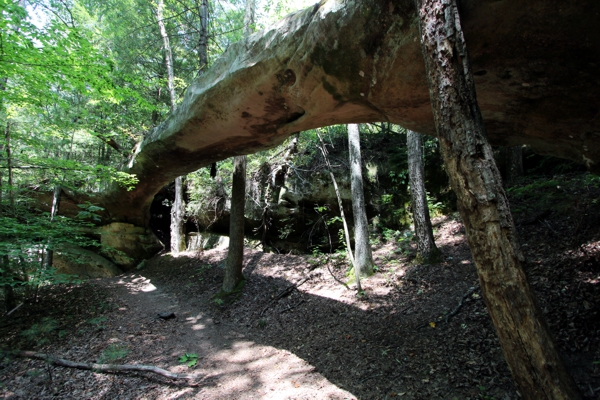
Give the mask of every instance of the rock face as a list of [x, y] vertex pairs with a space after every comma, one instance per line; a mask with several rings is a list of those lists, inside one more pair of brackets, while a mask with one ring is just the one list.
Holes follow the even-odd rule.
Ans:
[[[112, 220], [146, 227], [151, 199], [162, 186], [177, 177], [218, 160], [275, 146], [291, 133], [332, 124], [389, 121], [421, 133], [435, 134], [414, 9], [412, 0], [334, 1], [330, 0], [291, 15], [273, 27], [253, 35], [234, 45], [189, 87], [182, 102], [171, 116], [144, 139], [131, 162], [129, 172], [138, 175], [139, 183], [133, 191], [115, 189], [100, 200]], [[530, 144], [539, 152], [576, 160], [596, 170], [600, 157], [600, 79], [597, 72], [600, 61], [600, 30], [596, 28], [600, 10], [600, 1], [588, 0], [557, 5], [553, 0], [519, 1], [515, 0], [489, 1], [462, 1], [460, 10], [476, 81], [478, 99], [492, 144], [503, 145]]]
[[[77, 275], [80, 279], [111, 277], [121, 274], [123, 271], [113, 263], [105, 258], [91, 251], [75, 246], [65, 246], [54, 253], [53, 265], [59, 273], [70, 274]], [[67, 251], [68, 255], [64, 254], [61, 250]]]
[[100, 229], [102, 245], [108, 246], [115, 250], [106, 250], [105, 252], [108, 258], [109, 258], [126, 271], [134, 268], [144, 259], [149, 258], [159, 251], [163, 249], [163, 245], [155, 236], [150, 229], [135, 226], [131, 224], [115, 222], [104, 226]]

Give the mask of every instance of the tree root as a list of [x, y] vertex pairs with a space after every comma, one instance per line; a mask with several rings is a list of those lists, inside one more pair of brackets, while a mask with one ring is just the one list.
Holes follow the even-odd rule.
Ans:
[[199, 376], [187, 374], [177, 374], [155, 366], [147, 365], [123, 365], [103, 364], [76, 362], [56, 357], [52, 355], [34, 352], [32, 351], [19, 351], [11, 354], [20, 357], [41, 360], [53, 365], [104, 373], [111, 372], [133, 371], [150, 372], [173, 379], [195, 379]]

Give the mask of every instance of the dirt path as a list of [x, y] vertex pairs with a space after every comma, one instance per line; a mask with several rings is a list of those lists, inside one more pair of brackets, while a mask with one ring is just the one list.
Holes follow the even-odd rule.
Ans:
[[[15, 399], [390, 399], [514, 399], [518, 397], [479, 291], [476, 276], [461, 224], [453, 219], [436, 220], [436, 241], [445, 259], [437, 265], [410, 265], [411, 242], [376, 244], [374, 255], [379, 272], [363, 282], [364, 297], [338, 283], [345, 280], [347, 263], [336, 258], [268, 254], [246, 250], [244, 274], [248, 279], [240, 298], [220, 304], [210, 299], [222, 283], [225, 252], [216, 250], [174, 257], [163, 255], [153, 258], [144, 269], [120, 277], [91, 281], [81, 285], [45, 289], [42, 302], [23, 307], [0, 326], [0, 340], [3, 348], [33, 349], [77, 361], [92, 362], [102, 359], [125, 364], [152, 364], [172, 371], [198, 374], [196, 386], [154, 375], [130, 374], [105, 374], [49, 367], [42, 362], [21, 359], [0, 361], [0, 398]], [[600, 391], [600, 323], [597, 317], [600, 301], [597, 289], [600, 254], [600, 241], [590, 241], [585, 247], [565, 252], [539, 233], [526, 236], [530, 277], [566, 360], [586, 399], [595, 399]], [[198, 366], [189, 369], [177, 360], [186, 353], [198, 354]], [[308, 277], [302, 285], [278, 300], [278, 294]], [[156, 314], [174, 312], [177, 318], [162, 320]]]
[[[158, 288], [143, 273], [125, 276], [118, 279], [102, 281], [102, 285], [112, 288], [114, 298], [120, 305], [119, 311], [128, 316], [124, 319], [117, 318], [112, 322], [121, 321], [124, 325], [116, 329], [121, 333], [119, 341], [136, 343], [135, 349], [142, 349], [146, 354], [139, 360], [152, 359], [159, 361], [169, 359], [175, 360], [185, 353], [194, 353], [198, 355], [198, 365], [190, 371], [200, 376], [200, 388], [181, 389], [176, 396], [183, 395], [209, 399], [259, 398], [264, 399], [344, 399], [353, 397], [349, 392], [341, 390], [332, 384], [303, 360], [288, 351], [256, 343], [239, 333], [239, 329], [222, 322], [218, 323], [190, 303], [175, 297]], [[156, 314], [174, 312], [177, 317], [169, 320], [156, 319]], [[173, 372], [183, 373], [190, 372], [185, 364], [169, 368]], [[134, 397], [148, 396], [147, 388], [128, 394]], [[155, 398], [172, 398], [172, 393], [160, 395]]]

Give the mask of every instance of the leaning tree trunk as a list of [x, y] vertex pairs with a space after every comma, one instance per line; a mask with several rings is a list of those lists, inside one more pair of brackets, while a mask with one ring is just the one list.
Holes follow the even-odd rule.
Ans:
[[491, 318], [497, 331], [504, 354], [520, 393], [526, 399], [579, 399], [578, 391], [562, 360], [550, 334], [523, 269], [523, 257], [516, 239], [516, 232], [498, 169], [495, 164], [491, 147], [487, 140], [482, 118], [476, 99], [474, 83], [455, 0], [416, 0], [419, 17], [422, 49], [426, 66], [433, 112], [444, 160], [452, 186], [457, 195], [459, 208], [478, 273], [483, 295]]
[[424, 179], [424, 170], [422, 152], [422, 135], [407, 129], [407, 142], [410, 189], [412, 205], [414, 227], [417, 240], [417, 257], [416, 259], [418, 263], [434, 263], [438, 261], [440, 253], [434, 241], [433, 233], [427, 201]]
[[356, 271], [356, 264], [351, 247], [349, 231], [343, 208], [343, 204], [340, 192], [328, 157], [326, 148], [323, 140], [317, 132], [320, 142], [320, 149], [322, 153], [328, 169], [334, 188], [338, 202], [340, 213], [340, 217], [342, 221], [346, 246], [349, 258], [352, 266], [355, 270], [355, 275], [357, 287], [357, 291], [361, 293], [362, 289], [360, 279], [360, 275]]
[[350, 161], [352, 202], [354, 218], [355, 234], [355, 273], [360, 276], [365, 277], [373, 274], [373, 259], [369, 239], [368, 223], [365, 204], [362, 174], [362, 163], [360, 147], [360, 139], [359, 128], [357, 124], [348, 124], [349, 155]]
[[243, 267], [244, 233], [245, 184], [246, 180], [246, 156], [235, 156], [234, 161], [230, 218], [229, 247], [223, 284], [223, 292], [228, 293], [232, 292], [243, 279], [242, 271]]

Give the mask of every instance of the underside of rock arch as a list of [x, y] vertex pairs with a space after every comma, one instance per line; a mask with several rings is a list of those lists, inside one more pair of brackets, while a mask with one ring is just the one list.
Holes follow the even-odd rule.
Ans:
[[[196, 79], [175, 111], [138, 146], [129, 167], [129, 172], [137, 175], [139, 182], [132, 191], [115, 188], [98, 200], [106, 209], [105, 220], [130, 223], [140, 227], [147, 226], [149, 206], [155, 193], [176, 177], [231, 156], [251, 153], [278, 145], [292, 133], [333, 124], [389, 121], [424, 134], [435, 135], [424, 64], [418, 39], [418, 25], [412, 0], [391, 1], [387, 0], [352, 1], [330, 0], [291, 15], [273, 27], [257, 33], [230, 47], [211, 69]], [[597, 169], [600, 161], [600, 30], [596, 28], [600, 13], [600, 3], [594, 0], [565, 3], [548, 0], [460, 1], [460, 11], [474, 73], [478, 98], [490, 140], [495, 145], [529, 144], [538, 152], [586, 163], [591, 170]]]

